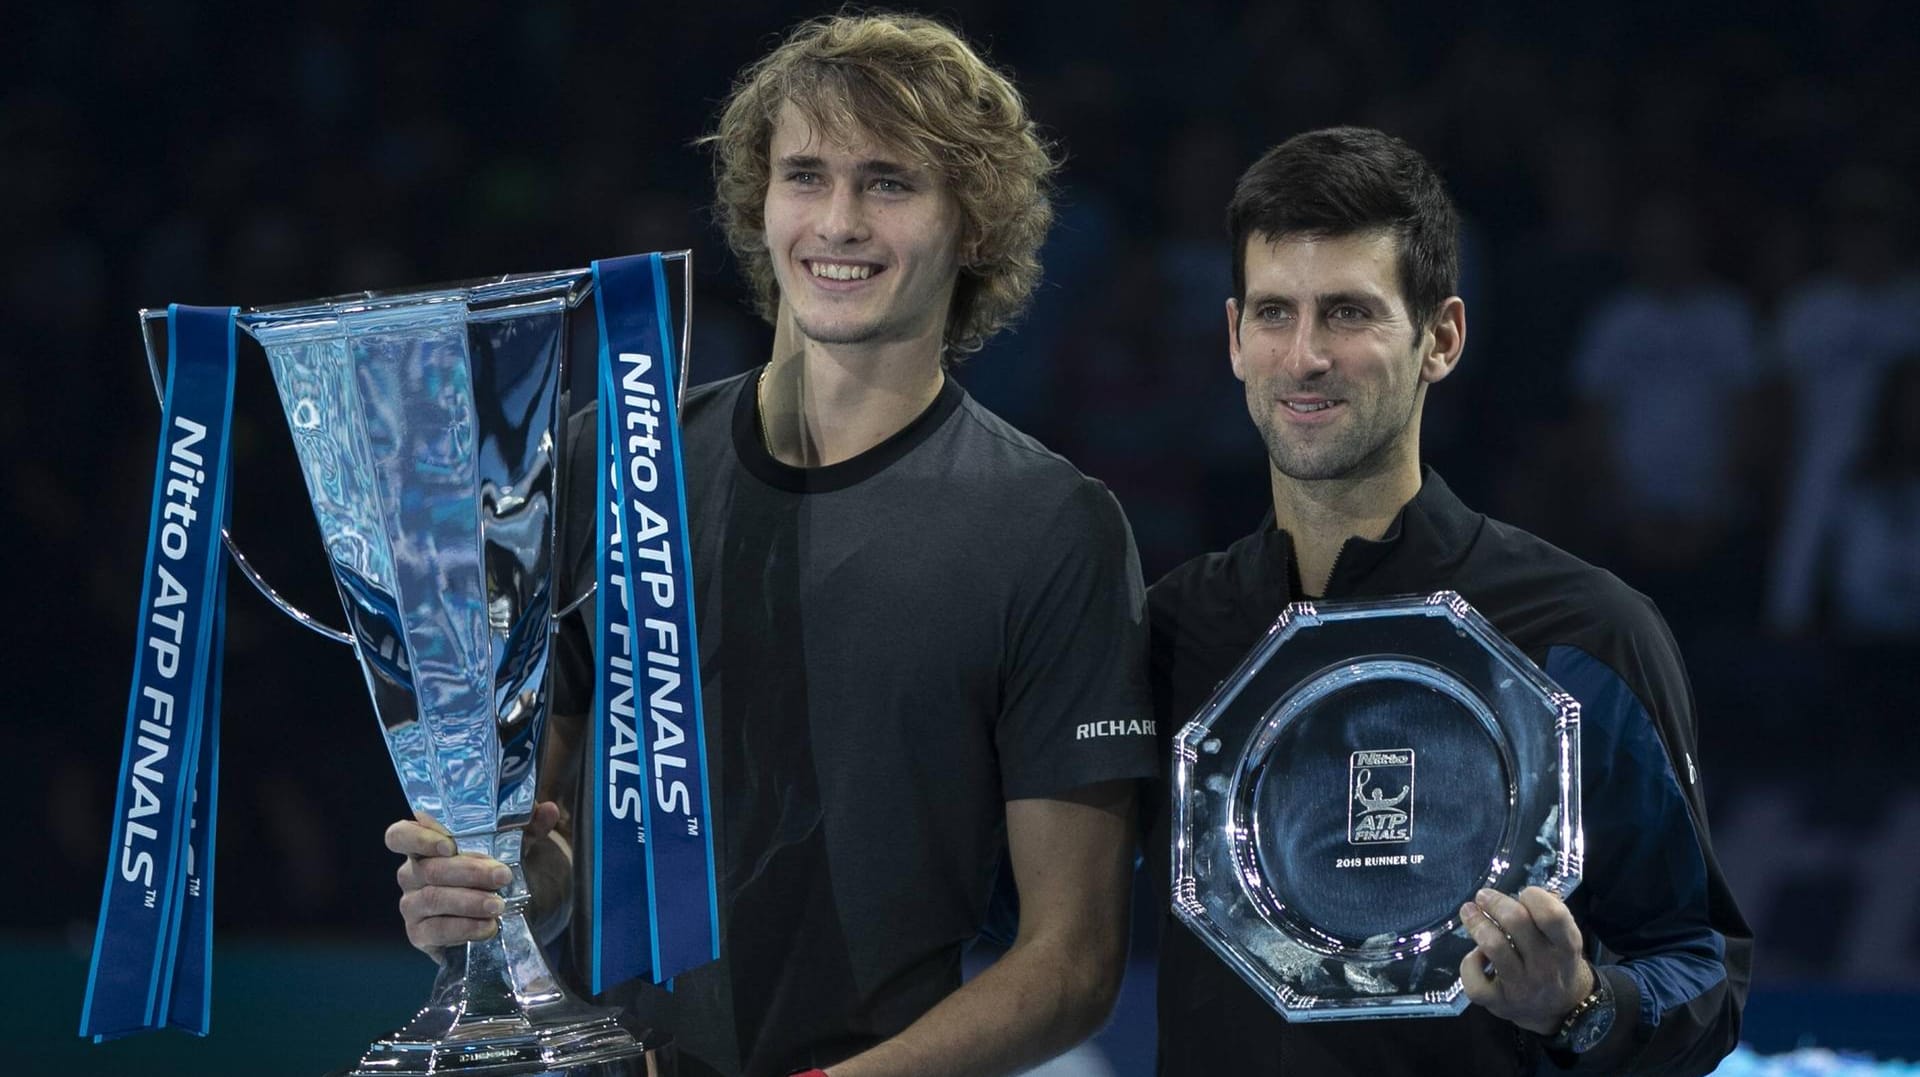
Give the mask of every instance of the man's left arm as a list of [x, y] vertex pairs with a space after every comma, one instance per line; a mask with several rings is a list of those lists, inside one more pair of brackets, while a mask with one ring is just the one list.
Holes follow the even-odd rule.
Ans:
[[[1583, 795], [1587, 854], [1581, 886], [1568, 905], [1540, 889], [1513, 896], [1481, 894], [1462, 913], [1479, 947], [1462, 966], [1470, 999], [1547, 1038], [1548, 1058], [1563, 1067], [1610, 1072], [1708, 1073], [1737, 1041], [1751, 964], [1751, 935], [1712, 856], [1698, 780], [1690, 695], [1665, 626], [1641, 636], [1643, 648], [1612, 656], [1611, 665], [1576, 647], [1555, 647], [1546, 664], [1548, 674], [1582, 703]], [[1624, 666], [1637, 690], [1613, 666]]]
[[1056, 798], [1012, 800], [1006, 804], [1009, 853], [1021, 903], [1017, 940], [999, 959], [895, 1037], [828, 1070], [830, 1077], [955, 1077], [1012, 1073], [1066, 1050], [1095, 1031], [1111, 1011], [1124, 971], [1133, 842], [1134, 781], [1114, 781], [1083, 788]]

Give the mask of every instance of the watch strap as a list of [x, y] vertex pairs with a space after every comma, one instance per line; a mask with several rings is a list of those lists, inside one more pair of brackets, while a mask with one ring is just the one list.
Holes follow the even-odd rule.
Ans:
[[1554, 1035], [1549, 1039], [1549, 1046], [1555, 1050], [1582, 1053], [1594, 1046], [1600, 1036], [1582, 1034], [1598, 1021], [1610, 1026], [1614, 996], [1610, 981], [1595, 967], [1593, 989], [1574, 1006], [1562, 1020]]

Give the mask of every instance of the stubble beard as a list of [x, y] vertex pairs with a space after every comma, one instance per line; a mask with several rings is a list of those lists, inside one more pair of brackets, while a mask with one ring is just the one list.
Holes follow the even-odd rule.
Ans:
[[824, 317], [814, 317], [790, 307], [794, 326], [804, 338], [821, 344], [846, 345], [866, 344], [888, 339], [891, 326], [885, 316], [834, 317], [831, 313]]
[[795, 305], [787, 306], [793, 325], [805, 340], [824, 345], [862, 345], [895, 343], [911, 340], [925, 331], [913, 312], [899, 310], [897, 295], [891, 304], [881, 304], [883, 309], [843, 315], [831, 310], [814, 314], [803, 312]]
[[883, 337], [882, 326], [876, 322], [863, 322], [850, 325], [832, 325], [824, 327], [795, 315], [795, 324], [804, 338], [816, 343], [834, 345], [853, 345], [870, 343]]
[[[1396, 448], [1416, 415], [1420, 396], [1417, 381], [1403, 413], [1386, 404], [1369, 416], [1350, 416], [1362, 421], [1348, 424], [1320, 444], [1306, 445], [1290, 438], [1274, 411], [1282, 406], [1268, 389], [1249, 387], [1249, 403], [1273, 468], [1292, 480], [1306, 482], [1362, 478], [1389, 468]], [[1355, 402], [1349, 398], [1343, 406], [1353, 409]]]

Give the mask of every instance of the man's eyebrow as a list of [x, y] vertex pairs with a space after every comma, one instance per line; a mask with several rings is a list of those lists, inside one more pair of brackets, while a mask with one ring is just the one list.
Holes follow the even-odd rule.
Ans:
[[1322, 294], [1316, 297], [1319, 305], [1324, 307], [1347, 304], [1367, 307], [1373, 309], [1379, 309], [1384, 303], [1384, 298], [1374, 292], [1363, 290], [1342, 290]]
[[[920, 177], [926, 172], [924, 168], [884, 158], [871, 158], [858, 161], [853, 166], [856, 174], [868, 176]], [[827, 167], [825, 159], [815, 154], [797, 153], [780, 156], [775, 163], [780, 170], [800, 170], [823, 171]]]
[[1244, 306], [1251, 308], [1258, 305], [1273, 303], [1290, 306], [1295, 305], [1295, 301], [1289, 296], [1269, 291], [1250, 291], [1246, 295]]

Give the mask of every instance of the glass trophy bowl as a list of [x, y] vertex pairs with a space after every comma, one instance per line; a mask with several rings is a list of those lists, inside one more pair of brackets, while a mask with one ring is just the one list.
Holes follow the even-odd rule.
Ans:
[[1180, 919], [1289, 1021], [1456, 1015], [1469, 1004], [1459, 979], [1460, 963], [1474, 950], [1458, 911], [1483, 886], [1511, 894], [1533, 884], [1565, 897], [1579, 882], [1582, 857], [1578, 704], [1454, 592], [1377, 601], [1291, 605], [1175, 740], [1173, 906]]

